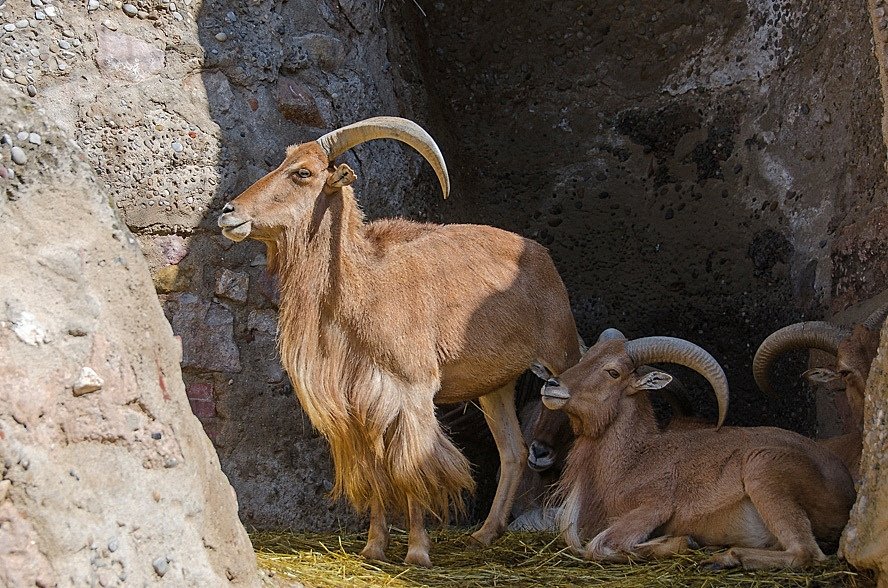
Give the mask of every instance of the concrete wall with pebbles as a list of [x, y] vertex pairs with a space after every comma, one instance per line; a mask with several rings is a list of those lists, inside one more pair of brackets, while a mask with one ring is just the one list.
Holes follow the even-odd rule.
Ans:
[[[326, 446], [301, 413], [278, 361], [275, 347], [277, 294], [274, 280], [266, 273], [264, 249], [255, 243], [235, 245], [220, 236], [214, 223], [220, 206], [280, 162], [286, 147], [362, 118], [382, 114], [406, 116], [422, 121], [423, 90], [403, 83], [388, 56], [395, 42], [378, 3], [350, 1], [246, 1], [140, 0], [127, 3], [92, 0], [81, 4], [54, 0], [0, 0], [0, 81], [31, 97], [77, 139], [145, 253], [166, 314], [184, 349], [182, 364], [190, 404], [217, 447], [224, 469], [237, 491], [243, 520], [251, 525], [325, 529], [350, 524], [355, 519], [346, 506], [325, 501], [332, 479]], [[379, 142], [358, 148], [344, 158], [358, 173], [357, 189], [368, 216], [428, 217], [437, 198], [434, 175], [418, 154], [391, 142]], [[13, 158], [28, 138], [9, 137]], [[15, 165], [0, 170], [14, 175]]]

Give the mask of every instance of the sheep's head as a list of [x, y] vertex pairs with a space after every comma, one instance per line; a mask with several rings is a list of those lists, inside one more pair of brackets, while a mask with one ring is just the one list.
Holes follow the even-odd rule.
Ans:
[[870, 368], [878, 350], [880, 333], [861, 324], [854, 327], [850, 333], [838, 343], [836, 350], [836, 359], [834, 368], [826, 367], [820, 367], [807, 370], [803, 375], [811, 384], [829, 384], [841, 381], [844, 385], [846, 390], [862, 399]]
[[795, 349], [819, 349], [837, 357], [834, 366], [808, 370], [803, 375], [810, 383], [833, 383], [844, 381], [846, 391], [852, 394], [859, 392], [861, 399], [870, 368], [878, 348], [880, 331], [888, 313], [888, 303], [876, 309], [865, 321], [851, 329], [835, 326], [822, 321], [809, 321], [797, 323], [781, 328], [767, 337], [757, 349], [753, 362], [753, 373], [758, 386], [761, 390], [773, 395], [774, 391], [769, 379], [770, 367], [779, 355]]
[[410, 144], [429, 161], [438, 176], [445, 198], [449, 192], [449, 179], [443, 157], [433, 139], [420, 127], [409, 120], [393, 117], [376, 117], [347, 126], [322, 136], [317, 140], [288, 148], [286, 158], [280, 166], [259, 180], [225, 206], [218, 220], [218, 224], [227, 238], [239, 242], [249, 237], [272, 242], [284, 228], [292, 225], [313, 211], [317, 200], [331, 195], [354, 181], [356, 174], [346, 165], [333, 166], [334, 158], [359, 144], [373, 139], [390, 138]]
[[716, 394], [719, 408], [718, 427], [723, 423], [728, 403], [728, 385], [723, 371], [715, 359], [701, 348], [687, 341], [668, 337], [648, 337], [630, 341], [620, 338], [602, 339], [586, 353], [579, 363], [556, 377], [544, 365], [537, 363], [533, 366], [534, 372], [546, 381], [541, 391], [543, 405], [550, 409], [563, 411], [568, 414], [577, 434], [597, 434], [613, 419], [623, 398], [644, 390], [659, 390], [669, 384], [672, 378], [669, 374], [656, 370], [640, 374], [636, 368], [651, 363], [676, 363], [693, 369], [708, 379]]

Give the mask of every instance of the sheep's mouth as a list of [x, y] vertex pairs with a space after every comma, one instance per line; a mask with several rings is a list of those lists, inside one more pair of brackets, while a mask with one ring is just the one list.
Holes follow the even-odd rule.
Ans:
[[222, 229], [223, 236], [235, 242], [240, 242], [247, 238], [250, 234], [252, 230], [252, 222], [249, 220], [243, 221], [232, 217], [228, 214], [222, 214], [218, 220], [218, 224]]
[[562, 388], [556, 388], [544, 387], [541, 392], [542, 402], [545, 407], [551, 410], [558, 410], [565, 406], [570, 398], [570, 395], [568, 391]]

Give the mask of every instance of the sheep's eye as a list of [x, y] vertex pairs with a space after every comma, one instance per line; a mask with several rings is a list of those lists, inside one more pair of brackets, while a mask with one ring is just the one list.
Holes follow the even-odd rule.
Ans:
[[300, 168], [293, 173], [293, 175], [303, 179], [311, 177], [311, 171], [305, 168]]
[[618, 371], [613, 369], [607, 369], [606, 371], [611, 378], [615, 379], [619, 378], [620, 375]]
[[545, 385], [549, 387], [556, 387], [560, 386], [560, 385], [559, 381], [553, 378], [551, 378], [546, 381]]

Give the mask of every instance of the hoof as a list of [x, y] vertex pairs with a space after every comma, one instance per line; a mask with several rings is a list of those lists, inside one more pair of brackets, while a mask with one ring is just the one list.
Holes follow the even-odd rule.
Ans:
[[429, 568], [433, 566], [427, 552], [417, 551], [408, 551], [407, 555], [404, 561], [405, 564], [419, 566]]
[[363, 558], [374, 561], [384, 562], [388, 561], [382, 548], [376, 547], [372, 547], [368, 545], [359, 553]]
[[699, 564], [702, 568], [711, 571], [716, 571], [734, 568], [740, 566], [740, 562], [730, 551], [713, 556]]
[[487, 531], [482, 527], [481, 529], [471, 534], [471, 538], [480, 545], [489, 546], [502, 535], [502, 533]]

